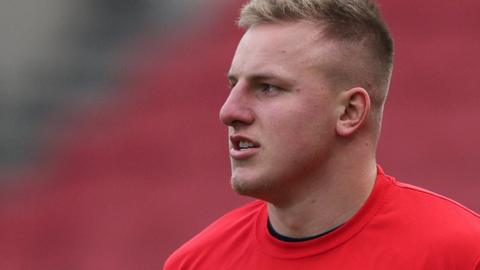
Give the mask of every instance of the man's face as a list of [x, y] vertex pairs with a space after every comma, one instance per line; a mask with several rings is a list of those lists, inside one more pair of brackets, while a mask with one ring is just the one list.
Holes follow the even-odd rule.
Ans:
[[336, 135], [335, 126], [339, 113], [337, 95], [319, 71], [323, 59], [329, 56], [331, 46], [322, 46], [323, 42], [314, 26], [303, 22], [278, 24], [263, 24], [250, 28], [240, 41], [229, 72], [231, 91], [220, 112], [220, 118], [229, 128], [229, 142], [232, 173], [232, 186], [239, 194], [270, 200], [277, 200], [281, 197], [290, 196], [298, 187], [308, 185], [307, 181], [312, 180], [322, 172], [334, 147]]

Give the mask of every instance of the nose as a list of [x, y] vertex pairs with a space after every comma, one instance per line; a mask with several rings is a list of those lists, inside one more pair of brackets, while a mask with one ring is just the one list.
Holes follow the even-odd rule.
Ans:
[[251, 97], [248, 94], [248, 89], [244, 88], [238, 83], [231, 91], [225, 102], [221, 108], [219, 114], [220, 120], [226, 125], [231, 127], [236, 128], [249, 125], [253, 123], [255, 119], [253, 110]]

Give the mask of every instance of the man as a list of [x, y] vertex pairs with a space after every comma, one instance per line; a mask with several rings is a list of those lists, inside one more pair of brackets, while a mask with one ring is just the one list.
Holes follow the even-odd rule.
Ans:
[[238, 193], [260, 199], [225, 215], [179, 249], [166, 262], [165, 269], [466, 269], [480, 270], [480, 216], [448, 199], [425, 190], [402, 183], [384, 173], [376, 163], [376, 148], [380, 131], [383, 108], [389, 85], [392, 68], [393, 45], [388, 31], [375, 5], [367, 0], [252, 0], [242, 10], [239, 25], [247, 30], [237, 48], [228, 76], [231, 92], [220, 112], [220, 118], [229, 128], [230, 154], [232, 169], [231, 185]]

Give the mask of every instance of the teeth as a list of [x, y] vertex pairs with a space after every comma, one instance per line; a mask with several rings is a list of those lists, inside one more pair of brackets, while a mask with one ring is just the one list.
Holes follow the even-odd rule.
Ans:
[[254, 146], [254, 144], [250, 142], [242, 141], [241, 142], [240, 140], [239, 145], [240, 150], [244, 149], [253, 148]]

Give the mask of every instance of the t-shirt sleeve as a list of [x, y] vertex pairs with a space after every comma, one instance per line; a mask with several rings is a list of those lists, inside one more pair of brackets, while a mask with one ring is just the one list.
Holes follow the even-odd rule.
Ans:
[[164, 264], [163, 269], [164, 270], [187, 270], [192, 268], [188, 265], [186, 257], [187, 257], [185, 252], [184, 251], [181, 247], [172, 253], [167, 259]]
[[164, 264], [163, 269], [164, 270], [169, 270], [176, 269], [173, 266], [171, 261], [169, 257]]
[[[169, 257], [164, 264], [163, 269], [164, 270], [178, 270], [182, 269], [179, 259], [174, 257], [174, 255], [173, 255]], [[476, 268], [475, 270], [477, 270]]]

